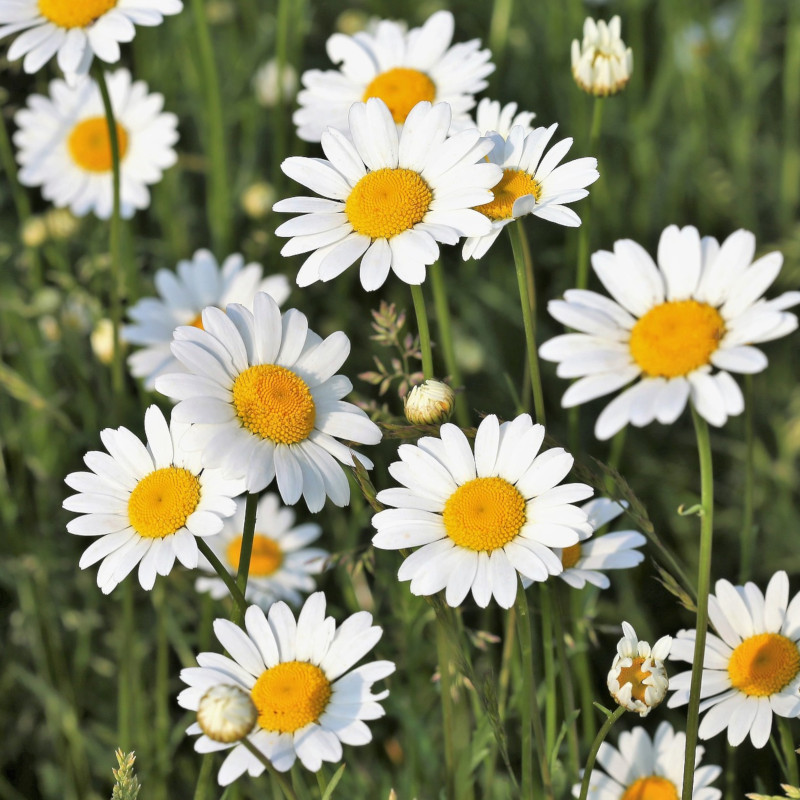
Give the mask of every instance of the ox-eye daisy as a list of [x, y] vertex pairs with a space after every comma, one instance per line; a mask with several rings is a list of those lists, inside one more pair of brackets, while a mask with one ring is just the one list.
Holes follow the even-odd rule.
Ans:
[[[705, 648], [702, 677], [700, 711], [707, 711], [699, 727], [700, 738], [709, 739], [727, 727], [729, 744], [737, 747], [749, 734], [753, 745], [760, 749], [769, 740], [773, 713], [790, 719], [800, 715], [800, 593], [789, 602], [789, 584], [787, 574], [780, 570], [772, 576], [765, 594], [753, 583], [749, 582], [744, 586], [734, 586], [724, 579], [715, 584], [716, 595], [709, 595], [709, 619], [718, 635], [708, 631]], [[679, 631], [669, 657], [692, 663], [696, 631], [692, 629]], [[676, 690], [667, 705], [674, 707], [686, 704], [689, 697], [691, 670], [672, 677], [670, 688]]]
[[[295, 504], [302, 494], [311, 512], [322, 509], [327, 494], [337, 506], [348, 505], [350, 494], [347, 478], [335, 459], [352, 466], [354, 452], [336, 438], [373, 445], [381, 440], [381, 432], [362, 410], [340, 399], [353, 389], [348, 377], [335, 374], [349, 354], [350, 342], [344, 332], [334, 332], [323, 341], [309, 329], [306, 316], [292, 308], [282, 316], [273, 298], [260, 291], [254, 299], [253, 312], [238, 304], [227, 305], [227, 313], [213, 306], [202, 311], [202, 328], [187, 326], [176, 328], [172, 351], [189, 373], [166, 374], [156, 378], [156, 389], [178, 401], [173, 413], [178, 420], [194, 423], [182, 443], [188, 448], [201, 450], [204, 465], [222, 468], [230, 477], [244, 476], [248, 492], [259, 492], [275, 479], [284, 503]], [[356, 456], [370, 467], [369, 460]]]
[[[314, 575], [321, 573], [329, 552], [322, 549], [306, 546], [319, 538], [322, 532], [320, 525], [309, 523], [294, 526], [295, 516], [294, 511], [281, 505], [276, 494], [266, 493], [258, 501], [248, 580], [245, 599], [266, 609], [276, 600], [284, 600], [298, 606], [302, 599], [301, 593], [310, 593], [315, 587]], [[235, 575], [238, 570], [243, 537], [245, 502], [241, 497], [237, 502], [236, 514], [225, 520], [221, 534], [209, 540], [208, 544], [230, 573]], [[230, 595], [222, 579], [215, 577], [199, 577], [196, 582], [196, 590], [209, 592], [216, 600]], [[201, 556], [199, 567], [209, 573], [214, 573], [213, 567]]]
[[[18, 129], [14, 136], [20, 166], [19, 179], [25, 186], [42, 186], [42, 196], [58, 207], [68, 207], [78, 217], [91, 211], [104, 220], [111, 216], [113, 200], [111, 143], [99, 88], [94, 80], [87, 80], [71, 89], [61, 79], [50, 82], [49, 97], [34, 95], [28, 98], [28, 105], [14, 115]], [[122, 217], [131, 217], [136, 209], [146, 208], [151, 200], [147, 186], [160, 181], [163, 170], [173, 165], [177, 157], [173, 146], [178, 141], [177, 116], [162, 112], [163, 96], [155, 93], [149, 94], [147, 84], [141, 81], [132, 82], [129, 70], [120, 69], [108, 76], [108, 88], [116, 119], [120, 154]]]
[[95, 55], [109, 64], [120, 59], [120, 43], [132, 41], [135, 34], [135, 25], [154, 26], [162, 22], [164, 16], [179, 13], [183, 7], [181, 0], [0, 0], [0, 38], [16, 33], [20, 34], [10, 46], [7, 57], [12, 61], [24, 56], [23, 67], [26, 72], [35, 73], [56, 54], [59, 66], [70, 82], [87, 73]]
[[396, 124], [403, 125], [414, 106], [421, 101], [448, 103], [455, 121], [465, 117], [475, 103], [473, 95], [487, 87], [485, 79], [494, 69], [489, 50], [480, 50], [480, 40], [475, 40], [450, 46], [454, 30], [454, 17], [449, 11], [440, 11], [433, 14], [422, 27], [406, 31], [402, 24], [386, 20], [380, 21], [371, 32], [361, 31], [352, 36], [336, 33], [327, 41], [327, 52], [332, 61], [341, 64], [340, 70], [309, 70], [302, 75], [303, 90], [298, 94], [299, 108], [293, 116], [300, 139], [318, 142], [328, 126], [344, 132], [348, 131], [348, 112], [352, 104], [377, 97], [386, 103]]
[[236, 508], [234, 497], [243, 491], [243, 482], [224, 479], [219, 471], [203, 469], [198, 454], [185, 451], [181, 441], [189, 426], [172, 420], [169, 426], [157, 406], [150, 406], [145, 415], [146, 446], [126, 428], [106, 429], [99, 434], [108, 452], [89, 451], [83, 459], [92, 472], [75, 472], [67, 476], [66, 483], [79, 493], [68, 497], [63, 504], [65, 509], [83, 514], [68, 523], [67, 529], [71, 534], [100, 537], [82, 554], [79, 565], [82, 569], [101, 560], [96, 583], [107, 594], [139, 564], [138, 579], [143, 588], [151, 590], [157, 574], [168, 575], [176, 558], [187, 568], [196, 568], [198, 561], [198, 549], [194, 536], [209, 537], [219, 533], [223, 525], [222, 518], [233, 514]]
[[[617, 749], [604, 742], [600, 746], [596, 759], [607, 773], [596, 770], [590, 775], [589, 796], [594, 800], [678, 800], [682, 791], [685, 742], [685, 732], [676, 732], [668, 722], [663, 721], [659, 725], [652, 740], [643, 727], [637, 726], [632, 731], [620, 733]], [[697, 747], [695, 754], [695, 767], [692, 800], [719, 800], [722, 791], [709, 785], [722, 773], [722, 767], [714, 765], [700, 765], [704, 752], [704, 747]], [[572, 789], [573, 796], [579, 797], [581, 784], [576, 784]]]
[[483, 159], [493, 145], [473, 128], [447, 139], [451, 109], [445, 104], [420, 103], [413, 108], [399, 137], [388, 107], [378, 98], [352, 105], [349, 116], [352, 143], [340, 131], [330, 128], [322, 136], [322, 148], [329, 160], [294, 157], [285, 160], [281, 168], [290, 177], [326, 198], [296, 197], [277, 202], [274, 211], [303, 213], [280, 226], [275, 233], [292, 238], [280, 251], [286, 256], [311, 252], [297, 275], [298, 286], [306, 286], [318, 280], [332, 280], [360, 258], [360, 280], [366, 291], [379, 288], [392, 269], [403, 282], [416, 285], [424, 282], [426, 267], [439, 258], [439, 242], [455, 244], [461, 236], [486, 234], [491, 228], [488, 219], [471, 207], [492, 201], [491, 187], [501, 178], [501, 170]]
[[751, 345], [782, 337], [797, 328], [797, 317], [785, 310], [800, 302], [800, 292], [787, 292], [769, 302], [761, 297], [780, 272], [783, 255], [774, 251], [753, 262], [755, 236], [741, 229], [720, 244], [712, 236], [701, 239], [696, 228], [672, 226], [663, 230], [658, 249], [658, 266], [641, 246], [630, 240], [615, 241], [614, 252], [600, 251], [592, 255], [592, 266], [613, 300], [592, 291], [569, 290], [564, 299], [551, 301], [547, 307], [553, 317], [578, 332], [557, 336], [541, 346], [540, 357], [559, 363], [557, 374], [564, 378], [579, 378], [564, 394], [561, 405], [570, 408], [634, 383], [608, 405], [596, 420], [595, 435], [607, 440], [628, 423], [643, 427], [655, 419], [664, 424], [675, 422], [690, 398], [698, 413], [714, 426], [722, 426], [730, 415], [740, 414], [744, 406], [742, 393], [728, 371], [754, 374], [767, 367], [767, 356]]
[[573, 465], [573, 457], [559, 447], [539, 453], [545, 430], [525, 414], [501, 425], [494, 414], [483, 419], [477, 431], [474, 454], [465, 435], [454, 424], [441, 425], [440, 438], [422, 437], [416, 445], [401, 445], [397, 452], [401, 460], [390, 465], [390, 474], [403, 486], [380, 491], [376, 499], [392, 508], [377, 513], [372, 521], [377, 531], [372, 544], [381, 549], [421, 547], [401, 564], [397, 578], [410, 581], [411, 593], [428, 596], [445, 588], [448, 605], [459, 606], [471, 589], [476, 603], [485, 608], [493, 595], [500, 606], [508, 609], [515, 601], [519, 574], [524, 580], [541, 581], [562, 571], [561, 561], [552, 548], [568, 547], [592, 532], [585, 512], [573, 504], [590, 496], [593, 489], [583, 484], [560, 484]]
[[230, 255], [219, 265], [211, 252], [203, 249], [195, 252], [191, 260], [179, 260], [176, 272], [162, 268], [155, 274], [155, 285], [159, 298], [148, 297], [140, 300], [126, 312], [134, 324], [125, 326], [120, 331], [122, 340], [144, 347], [129, 357], [128, 364], [134, 377], [143, 378], [146, 388], [153, 389], [156, 376], [168, 372], [180, 371], [181, 365], [172, 354], [170, 348], [174, 328], [183, 325], [202, 326], [201, 312], [207, 305], [224, 309], [229, 303], [236, 302], [252, 310], [253, 299], [259, 290], [271, 295], [279, 305], [285, 301], [290, 292], [287, 278], [280, 274], [263, 277], [263, 267], [254, 262], [246, 265], [241, 254]]
[[506, 135], [494, 132], [487, 135], [495, 145], [487, 158], [502, 169], [502, 178], [493, 188], [494, 200], [476, 207], [492, 224], [488, 233], [469, 237], [464, 244], [462, 255], [464, 259], [481, 258], [489, 249], [505, 226], [521, 216], [532, 214], [546, 220], [574, 228], [582, 223], [577, 214], [565, 205], [588, 196], [587, 187], [599, 178], [596, 158], [584, 157], [559, 165], [572, 145], [572, 138], [561, 140], [545, 154], [545, 150], [558, 125], [554, 124], [547, 128], [540, 127], [528, 132], [524, 125], [514, 125]]
[[[257, 722], [247, 738], [281, 773], [290, 769], [297, 758], [309, 770], [317, 772], [324, 761], [335, 762], [342, 758], [342, 745], [363, 745], [371, 741], [371, 733], [364, 721], [379, 718], [385, 713], [379, 702], [387, 696], [389, 691], [373, 694], [371, 685], [393, 673], [396, 665], [388, 661], [375, 661], [351, 668], [377, 644], [383, 630], [372, 624], [372, 615], [363, 611], [351, 615], [337, 628], [333, 617], [325, 617], [326, 596], [321, 591], [309, 596], [297, 619], [283, 601], [273, 604], [267, 617], [259, 607], [250, 605], [245, 614], [245, 631], [227, 620], [215, 620], [214, 633], [231, 658], [215, 653], [200, 653], [197, 658], [199, 667], [182, 670], [181, 679], [190, 686], [179, 694], [178, 701], [182, 707], [196, 711], [209, 688], [219, 684], [235, 685], [248, 692], [258, 712]], [[240, 743], [226, 756], [218, 775], [219, 785], [228, 785], [246, 772], [259, 777], [265, 766]], [[204, 734], [194, 743], [196, 751], [205, 753], [229, 749], [232, 744], [213, 740]], [[203, 734], [197, 722], [186, 731], [190, 734]]]

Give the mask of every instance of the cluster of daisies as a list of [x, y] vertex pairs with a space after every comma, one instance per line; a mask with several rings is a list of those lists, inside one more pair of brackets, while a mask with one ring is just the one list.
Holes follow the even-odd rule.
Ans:
[[[289, 295], [288, 280], [234, 254], [220, 263], [204, 249], [154, 278], [158, 295], [132, 305], [121, 338], [140, 348], [128, 360], [133, 375], [174, 402], [169, 420], [154, 404], [144, 415], [145, 441], [123, 427], [100, 433], [105, 450], [85, 454], [86, 471], [69, 474], [69, 533], [95, 538], [79, 560], [82, 568], [98, 563], [97, 584], [107, 594], [135, 569], [146, 590], [179, 563], [201, 572], [195, 586], [219, 599], [247, 563], [244, 626], [217, 619], [215, 634], [228, 655], [201, 653], [196, 668], [184, 670], [180, 705], [198, 712], [196, 750], [230, 750], [219, 773], [220, 784], [263, 772], [265, 759], [282, 772], [298, 759], [310, 771], [342, 758], [342, 746], [370, 742], [368, 722], [385, 713], [372, 686], [395, 671], [390, 660], [356, 665], [381, 639], [370, 613], [358, 612], [338, 625], [314, 589], [330, 553], [315, 545], [324, 532], [316, 523], [297, 524], [292, 506], [302, 499], [311, 513], [350, 502], [347, 468], [373, 465], [350, 445], [377, 445], [382, 431], [346, 397], [353, 387], [341, 370], [351, 347], [343, 331], [319, 337], [299, 310], [279, 308]], [[284, 257], [303, 256], [296, 278], [299, 287], [335, 279], [356, 263], [364, 290], [378, 290], [391, 274], [411, 285], [422, 284], [442, 245], [462, 244], [462, 258], [483, 258], [505, 227], [529, 214], [571, 228], [581, 223], [571, 206], [599, 176], [592, 156], [564, 162], [573, 140], [553, 140], [558, 125], [533, 127], [534, 113], [476, 97], [494, 68], [479, 41], [453, 44], [454, 16], [439, 10], [418, 29], [383, 20], [361, 33], [331, 35], [326, 50], [338, 69], [305, 72], [294, 118], [299, 138], [320, 145], [324, 158], [288, 157], [281, 169], [310, 193], [278, 201], [273, 210], [294, 215], [278, 227]], [[637, 243], [624, 239], [592, 256], [593, 269], [610, 296], [576, 289], [549, 303], [550, 314], [572, 331], [543, 343], [539, 354], [572, 382], [561, 402], [567, 408], [622, 390], [597, 418], [596, 437], [606, 440], [627, 425], [672, 424], [689, 403], [717, 427], [743, 410], [743, 395], [730, 373], [758, 373], [768, 362], [757, 345], [795, 330], [798, 292], [763, 298], [782, 267], [778, 252], [756, 259], [754, 235], [739, 230], [720, 243], [690, 227], [669, 226], [661, 236], [655, 260]], [[384, 550], [408, 550], [397, 575], [416, 596], [442, 592], [449, 605], [512, 606], [519, 590], [557, 576], [574, 588], [609, 586], [607, 571], [641, 563], [644, 536], [630, 529], [591, 538], [625, 510], [581, 483], [565, 483], [574, 459], [561, 448], [542, 449], [545, 431], [525, 413], [505, 422], [490, 413], [480, 422], [473, 442], [454, 424], [399, 448], [388, 472], [397, 485], [378, 491], [372, 544]], [[108, 219], [114, 207], [112, 167], [119, 156], [121, 214], [128, 217], [149, 204], [149, 188], [176, 159], [177, 117], [162, 110], [163, 98], [120, 68], [98, 82], [87, 75], [94, 58], [114, 64], [138, 25], [155, 25], [183, 8], [180, 0], [0, 0], [0, 36], [16, 35], [8, 54], [33, 73], [54, 57], [65, 76], [50, 83], [48, 96], [33, 95], [15, 117], [20, 180], [58, 206]], [[789, 600], [788, 577], [780, 571], [763, 594], [753, 583], [738, 588], [721, 579], [709, 601], [712, 624], [702, 674], [703, 738], [727, 729], [729, 742], [765, 746], [773, 716], [800, 716], [800, 599]], [[662, 722], [652, 740], [640, 726], [601, 749], [591, 789], [600, 800], [679, 796], [685, 735]], [[648, 645], [626, 624], [607, 681], [617, 703], [645, 717], [669, 688], [664, 659], [692, 660], [695, 630]], [[608, 25], [587, 20], [582, 41], [573, 43], [572, 68], [579, 86], [599, 96], [622, 90], [633, 68], [615, 17]], [[695, 770], [695, 798], [717, 800], [717, 766]], [[673, 677], [671, 707], [688, 702], [690, 671]]]

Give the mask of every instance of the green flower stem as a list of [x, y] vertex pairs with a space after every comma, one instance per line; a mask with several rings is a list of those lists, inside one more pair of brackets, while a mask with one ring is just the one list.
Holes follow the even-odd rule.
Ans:
[[439, 670], [445, 756], [446, 784], [446, 797], [451, 800], [455, 797], [455, 762], [453, 701], [450, 670], [451, 654], [450, 649], [449, 636], [444, 615], [437, 615], [436, 628], [436, 634], [437, 654]]
[[595, 763], [596, 757], [600, 747], [614, 723], [624, 714], [626, 710], [624, 706], [618, 706], [613, 713], [608, 716], [594, 739], [586, 764], [583, 776], [579, 800], [586, 800], [588, 793], [592, 771]]
[[794, 787], [800, 786], [800, 774], [798, 771], [797, 755], [792, 737], [789, 718], [777, 716], [779, 734], [786, 764], [786, 779], [789, 784]]
[[534, 402], [535, 416], [538, 423], [545, 424], [544, 400], [535, 334], [535, 288], [532, 265], [521, 220], [518, 220], [507, 226], [513, 251], [525, 333], [529, 372]]
[[216, 796], [214, 789], [216, 782], [212, 780], [212, 772], [214, 764], [214, 758], [213, 754], [208, 754], [202, 760], [193, 797], [193, 800], [211, 800], [211, 798]]
[[540, 763], [540, 770], [544, 793], [544, 797], [550, 800], [554, 797], [551, 777], [545, 744], [545, 736], [539, 709], [536, 691], [537, 683], [535, 675], [530, 615], [525, 591], [520, 580], [517, 590], [516, 602], [518, 631], [522, 661], [522, 689], [520, 693], [521, 713], [521, 750], [522, 754], [521, 795], [522, 800], [534, 800], [533, 765], [534, 742], [530, 736], [533, 728], [533, 736]]
[[557, 701], [556, 672], [554, 648], [553, 619], [552, 605], [547, 587], [543, 582], [539, 586], [541, 607], [542, 629], [542, 644], [546, 691], [545, 698], [545, 739], [546, 743], [545, 752], [551, 755], [555, 747], [557, 724]]
[[219, 577], [224, 582], [241, 614], [243, 616], [248, 604], [242, 591], [236, 581], [221, 562], [212, 549], [202, 537], [196, 537], [199, 550], [210, 563]]
[[[247, 493], [239, 563], [236, 578], [236, 583], [239, 588], [242, 598], [246, 597], [246, 593], [254, 535], [256, 514], [258, 501], [258, 493]], [[234, 609], [231, 618], [234, 623], [241, 624], [247, 604], [242, 605], [237, 599], [237, 605]]]
[[[573, 718], [575, 710], [575, 695], [572, 677], [572, 671], [566, 651], [564, 622], [562, 605], [559, 599], [559, 586], [555, 586], [553, 593], [553, 615], [554, 635], [562, 688], [564, 719], [567, 723], [567, 751], [570, 774], [577, 781], [579, 766], [579, 745], [577, 727], [577, 717]], [[545, 594], [549, 594], [548, 586], [544, 583]]]
[[683, 783], [682, 800], [691, 800], [693, 792], [694, 773], [699, 721], [699, 708], [701, 684], [708, 620], [708, 601], [710, 586], [714, 507], [712, 457], [708, 424], [692, 405], [692, 413], [696, 434], [699, 457], [701, 478], [701, 529], [697, 591], [697, 606], [695, 642], [687, 717], [684, 778]]
[[169, 683], [170, 676], [169, 661], [169, 650], [165, 585], [157, 582], [153, 589], [152, 600], [156, 617], [155, 698], [155, 723], [154, 727], [155, 751], [154, 768], [157, 778], [152, 788], [151, 800], [167, 800], [167, 780], [169, 773], [170, 731], [170, 711], [172, 700]]
[[[463, 388], [463, 380], [457, 363], [453, 338], [449, 305], [442, 266], [440, 262], [436, 262], [429, 269], [439, 333], [446, 368], [454, 389]], [[462, 392], [456, 395], [455, 406], [455, 415], [458, 425], [462, 427], [468, 427], [470, 422], [468, 409], [465, 396]]]
[[209, 185], [206, 192], [206, 201], [208, 221], [217, 255], [221, 257], [229, 251], [231, 228], [231, 204], [228, 183], [228, 174], [224, 124], [225, 116], [223, 110], [217, 69], [203, 0], [191, 0], [203, 88], [205, 93], [206, 110], [204, 127], [207, 133], [207, 145], [210, 164]]
[[135, 669], [138, 638], [135, 625], [133, 583], [130, 579], [122, 583], [122, 621], [118, 655], [119, 672], [118, 685], [118, 744], [123, 751], [128, 752], [133, 748], [135, 740], [134, 729], [134, 715], [135, 711], [134, 692]]
[[[580, 228], [578, 242], [578, 254], [576, 274], [576, 288], [585, 289], [588, 284], [592, 206], [591, 193], [583, 210], [583, 223]], [[589, 140], [589, 156], [596, 154], [599, 142], [602, 120], [602, 115], [604, 98], [596, 97], [594, 101], [592, 119]]]
[[744, 392], [745, 402], [744, 422], [745, 430], [745, 483], [743, 500], [742, 525], [740, 536], [740, 554], [739, 583], [743, 584], [750, 578], [751, 566], [755, 541], [754, 510], [754, 458], [753, 377], [750, 373], [745, 378], [745, 388]]
[[111, 283], [111, 316], [113, 335], [113, 353], [111, 365], [113, 395], [118, 401], [123, 391], [123, 363], [119, 335], [122, 313], [122, 299], [125, 295], [125, 273], [122, 266], [123, 261], [120, 199], [121, 185], [120, 162], [120, 151], [117, 125], [104, 72], [100, 62], [96, 60], [95, 75], [102, 99], [108, 128], [112, 161], [112, 193], [113, 200], [110, 227]]
[[280, 166], [287, 154], [287, 116], [288, 104], [284, 95], [283, 81], [284, 71], [288, 62], [288, 46], [291, 11], [292, 6], [296, 4], [295, 0], [279, 0], [277, 12], [275, 34], [275, 61], [277, 69], [277, 95], [274, 107], [273, 146], [274, 157], [273, 162], [274, 169], [273, 182], [278, 189], [285, 179]]
[[271, 776], [279, 785], [287, 800], [297, 800], [296, 795], [291, 785], [283, 774], [277, 770], [274, 766], [259, 749], [252, 744], [248, 738], [243, 738], [240, 743], [253, 755], [257, 758], [266, 769]]
[[432, 379], [434, 374], [431, 339], [424, 295], [423, 290], [421, 285], [410, 285], [414, 307], [417, 320], [422, 357], [423, 375], [426, 380]]

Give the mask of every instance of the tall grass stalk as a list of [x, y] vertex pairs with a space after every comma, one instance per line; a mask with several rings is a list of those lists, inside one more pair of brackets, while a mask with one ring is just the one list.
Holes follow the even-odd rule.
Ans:
[[426, 380], [433, 379], [434, 373], [431, 337], [423, 289], [421, 285], [411, 285], [412, 298], [416, 316], [422, 357], [423, 375]]
[[786, 770], [785, 777], [787, 781], [791, 786], [796, 787], [800, 786], [800, 773], [798, 769], [797, 753], [794, 744], [789, 720], [784, 717], [776, 715], [781, 744], [783, 750]]
[[[589, 259], [591, 244], [593, 194], [591, 190], [582, 210], [583, 218], [578, 234], [578, 255], [576, 271], [576, 289], [586, 289], [588, 285], [589, 267]], [[589, 137], [588, 153], [596, 158], [598, 149], [602, 124], [602, 115], [605, 99], [601, 97], [595, 97], [593, 106], [592, 119]]]
[[755, 481], [754, 458], [754, 423], [753, 414], [754, 390], [753, 377], [750, 373], [745, 378], [744, 398], [745, 402], [744, 423], [745, 454], [744, 463], [744, 473], [745, 481], [742, 508], [742, 523], [740, 537], [739, 583], [744, 584], [750, 578], [756, 533], [756, 528], [754, 524], [754, 485]]
[[[236, 582], [242, 596], [246, 597], [246, 592], [254, 537], [256, 516], [259, 493], [249, 492], [246, 499], [242, 538]], [[236, 624], [241, 624], [244, 617], [242, 607], [239, 602], [234, 608], [231, 618]]]
[[454, 743], [454, 723], [453, 694], [451, 682], [450, 666], [452, 659], [446, 617], [442, 614], [437, 616], [436, 623], [436, 644], [439, 670], [445, 769], [445, 793], [448, 800], [454, 800], [456, 796], [455, 791], [455, 767], [456, 759]]

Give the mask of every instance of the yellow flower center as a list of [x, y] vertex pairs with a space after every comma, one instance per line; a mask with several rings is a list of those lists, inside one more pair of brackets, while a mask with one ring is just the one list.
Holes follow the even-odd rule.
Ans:
[[709, 363], [710, 356], [716, 351], [725, 333], [725, 324], [719, 312], [711, 306], [694, 300], [665, 302], [651, 309], [639, 319], [632, 329], [630, 340], [630, 352], [637, 364], [647, 376], [672, 378], [686, 375], [698, 368]]
[[626, 789], [620, 800], [679, 800], [679, 795], [676, 786], [668, 779], [658, 776], [653, 775], [648, 777], [637, 779]]
[[98, 18], [117, 5], [118, 0], [38, 0], [39, 13], [57, 26], [65, 28], [85, 27], [91, 24]]
[[262, 673], [251, 691], [251, 697], [258, 711], [258, 723], [265, 730], [286, 733], [292, 733], [317, 720], [324, 711], [332, 695], [331, 684], [322, 670], [318, 667], [307, 662], [289, 661], [278, 664]]
[[153, 471], [139, 481], [131, 493], [128, 502], [128, 515], [132, 526], [140, 536], [147, 538], [163, 538], [176, 532], [185, 525], [187, 519], [196, 509], [200, 500], [200, 483], [197, 477], [186, 469], [172, 466]]
[[[81, 121], [74, 127], [67, 140], [68, 150], [74, 162], [83, 169], [92, 172], [109, 172], [112, 168], [112, 159], [111, 146], [107, 123], [105, 117], [92, 117]], [[117, 133], [120, 161], [125, 157], [128, 145], [128, 136], [126, 130], [117, 122]]]
[[315, 405], [310, 389], [303, 379], [289, 369], [275, 365], [255, 365], [240, 373], [233, 385], [233, 403], [238, 416], [246, 428], [255, 434], [279, 444], [295, 444], [306, 439], [314, 428], [316, 414]]
[[728, 663], [728, 671], [732, 686], [749, 696], [765, 697], [777, 693], [791, 682], [800, 670], [800, 653], [795, 642], [780, 634], [772, 633], [762, 633], [748, 638], [736, 647]]
[[532, 195], [538, 203], [541, 196], [541, 187], [530, 174], [522, 170], [510, 169], [504, 169], [502, 179], [493, 187], [494, 201], [478, 206], [476, 210], [493, 220], [511, 219], [513, 215], [512, 210], [515, 201], [523, 196]]
[[194, 319], [186, 324], [189, 326], [195, 327], [201, 330], [205, 330], [202, 321], [202, 313], [198, 313]]
[[436, 94], [436, 86], [427, 75], [417, 70], [399, 67], [389, 70], [376, 76], [367, 87], [362, 98], [363, 102], [374, 97], [381, 99], [387, 106], [396, 124], [404, 123], [409, 113], [417, 103], [424, 101], [434, 102]]
[[562, 565], [565, 570], [574, 567], [575, 565], [581, 557], [581, 546], [580, 542], [568, 547], [563, 548], [561, 556]]
[[502, 547], [518, 535], [526, 520], [526, 502], [517, 489], [507, 481], [498, 477], [474, 479], [460, 486], [447, 500], [443, 513], [443, 520], [448, 536], [456, 545], [477, 551], [492, 551]]
[[618, 680], [621, 689], [625, 684], [630, 683], [632, 687], [632, 697], [637, 700], [643, 703], [645, 702], [645, 692], [648, 687], [642, 682], [651, 676], [651, 671], [642, 671], [642, 666], [645, 660], [644, 658], [638, 657], [632, 660], [632, 666], [621, 668]]
[[[265, 535], [256, 533], [253, 540], [249, 574], [254, 577], [266, 577], [272, 575], [281, 567], [283, 560], [283, 553], [278, 543], [273, 539]], [[226, 550], [227, 560], [234, 570], [238, 570], [241, 553], [242, 541], [243, 537], [241, 535], [231, 541]]]
[[360, 179], [350, 193], [345, 205], [345, 212], [355, 231], [372, 239], [391, 238], [411, 228], [423, 220], [433, 199], [433, 193], [427, 184], [417, 172], [403, 168], [383, 168], [369, 173]]

